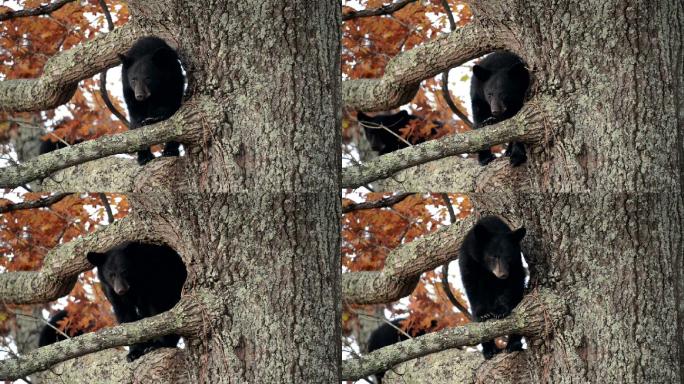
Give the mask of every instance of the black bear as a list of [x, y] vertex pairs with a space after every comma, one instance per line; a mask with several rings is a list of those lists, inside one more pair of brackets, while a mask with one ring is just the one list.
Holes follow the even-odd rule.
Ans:
[[[114, 248], [104, 253], [89, 252], [87, 256], [90, 263], [98, 267], [98, 275], [105, 294], [112, 306], [118, 323], [132, 322], [164, 312], [170, 309], [179, 301], [183, 285], [187, 276], [186, 268], [179, 254], [168, 246], [129, 242]], [[180, 335], [166, 335], [143, 343], [132, 345], [127, 356], [127, 360], [132, 361], [152, 350], [163, 347], [176, 347]]]
[[[38, 345], [41, 347], [52, 344], [59, 341], [65, 340], [66, 338], [63, 334], [55, 330], [55, 328], [60, 328], [58, 323], [67, 317], [68, 313], [66, 310], [60, 310], [48, 320], [49, 325], [45, 325], [42, 329], [39, 336]], [[68, 328], [61, 331], [73, 338], [84, 333], [82, 330], [70, 331]]]
[[[492, 216], [488, 216], [480, 219], [476, 224], [467, 234], [460, 249], [459, 262], [461, 278], [476, 321], [480, 322], [493, 318], [501, 318], [509, 315], [522, 299], [526, 274], [522, 263], [520, 243], [526, 232], [524, 226], [513, 231], [499, 218]], [[510, 335], [506, 348], [508, 352], [522, 350], [521, 335]], [[484, 358], [489, 359], [499, 351], [493, 340], [482, 343]]]
[[[522, 59], [512, 53], [504, 51], [497, 51], [487, 56], [473, 67], [473, 76], [471, 82], [471, 98], [474, 122], [474, 128], [479, 128], [505, 120], [515, 115], [522, 107], [530, 80], [529, 73]], [[513, 166], [517, 166], [525, 162], [527, 158], [524, 144], [519, 142], [510, 142], [505, 153], [510, 157], [510, 162]], [[490, 149], [479, 151], [478, 156], [481, 165], [486, 165], [495, 158]]]
[[[420, 118], [410, 114], [406, 111], [402, 110], [396, 114], [369, 116], [362, 112], [357, 112], [357, 119], [363, 128], [365, 135], [371, 146], [371, 149], [383, 155], [409, 146], [401, 137], [400, 130], [408, 125], [413, 120]], [[410, 141], [413, 145], [422, 143], [426, 141], [423, 137], [415, 140]], [[439, 122], [433, 122], [439, 129], [443, 125]], [[437, 131], [434, 127], [431, 133], [434, 135]], [[393, 133], [388, 132], [383, 126]]]
[[[184, 87], [184, 80], [178, 54], [168, 44], [158, 37], [150, 36], [139, 39], [125, 54], [118, 55], [122, 64], [122, 74], [123, 94], [129, 113], [131, 130], [169, 118], [179, 109], [182, 100]], [[180, 143], [176, 142], [168, 142], [165, 146], [162, 156], [178, 156]], [[153, 155], [149, 148], [138, 152], [138, 163], [142, 165], [153, 159]]]
[[[367, 348], [369, 353], [381, 348], [409, 339], [404, 333], [397, 330], [396, 328], [402, 328], [402, 323], [407, 319], [396, 319], [391, 321], [394, 326], [387, 323], [384, 323], [374, 330], [370, 335], [368, 341]], [[434, 328], [436, 323], [433, 319], [431, 329], [427, 330], [411, 327], [404, 331], [412, 337], [418, 337], [423, 335]], [[379, 384], [380, 384], [384, 375], [384, 371], [375, 375]]]
[[[59, 140], [54, 142], [50, 140], [41, 140], [39, 151], [40, 155], [44, 154], [60, 149], [64, 148], [68, 146], [67, 144]], [[69, 145], [74, 145], [83, 142], [83, 140], [77, 140], [72, 144]]]
[[[411, 121], [418, 117], [411, 115], [406, 111], [402, 110], [395, 114], [385, 115], [369, 116], [362, 112], [357, 112], [357, 119], [364, 129], [365, 135], [371, 146], [371, 149], [383, 155], [409, 146], [397, 136], [401, 136], [399, 130], [404, 127]], [[390, 130], [392, 133], [381, 127], [383, 126]]]

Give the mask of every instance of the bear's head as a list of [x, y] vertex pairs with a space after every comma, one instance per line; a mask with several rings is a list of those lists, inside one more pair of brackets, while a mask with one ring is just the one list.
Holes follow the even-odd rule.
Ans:
[[126, 256], [119, 248], [115, 248], [105, 253], [90, 252], [86, 255], [89, 262], [98, 268], [98, 275], [103, 284], [109, 285], [117, 295], [125, 295], [131, 288], [131, 279], [134, 268], [131, 264], [131, 258]]
[[504, 232], [495, 232], [491, 231], [485, 226], [478, 223], [474, 228], [474, 233], [478, 243], [481, 245], [480, 263], [499, 279], [507, 279], [512, 268], [511, 267], [516, 264], [521, 264], [521, 253], [520, 242], [525, 235], [526, 229], [522, 227], [514, 231]]
[[132, 88], [136, 101], [144, 101], [152, 96], [160, 94], [164, 86], [169, 80], [171, 74], [178, 70], [179, 65], [177, 53], [169, 48], [162, 47], [149, 54], [137, 59], [132, 59], [123, 54], [118, 54], [124, 68], [125, 78], [124, 80]]
[[525, 94], [529, 85], [529, 73], [524, 64], [521, 62], [504, 69], [493, 71], [477, 64], [473, 68], [473, 75], [482, 85], [482, 90], [483, 96], [490, 108], [492, 116], [500, 120], [511, 117], [521, 109], [524, 101]]

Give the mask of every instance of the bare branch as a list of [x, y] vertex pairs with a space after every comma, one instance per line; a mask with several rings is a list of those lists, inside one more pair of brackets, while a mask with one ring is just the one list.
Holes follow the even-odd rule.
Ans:
[[0, 21], [4, 21], [15, 18], [16, 18], [45, 15], [49, 14], [61, 8], [67, 4], [72, 2], [75, 0], [59, 0], [54, 3], [40, 6], [35, 8], [19, 10], [15, 11], [10, 10], [10, 11], [0, 14]]
[[[100, 93], [107, 108], [127, 127], [131, 126], [128, 121], [124, 115], [115, 107], [110, 98], [106, 87], [107, 75], [107, 69], [104, 69], [100, 74]], [[106, 19], [109, 31], [114, 30], [114, 24], [110, 13], [104, 0], [99, 0], [100, 7], [102, 9]]]
[[45, 370], [57, 363], [98, 351], [110, 348], [144, 342], [160, 336], [171, 334], [192, 335], [202, 333], [202, 318], [203, 302], [200, 298], [192, 296], [184, 296], [178, 304], [169, 311], [131, 323], [127, 323], [93, 332], [45, 346], [23, 355], [0, 361], [0, 380], [14, 380], [32, 373]]
[[408, 102], [413, 98], [421, 81], [435, 76], [451, 68], [495, 50], [505, 48], [515, 51], [516, 42], [512, 40], [510, 32], [496, 28], [486, 28], [476, 22], [473, 22], [446, 35], [402, 53], [391, 59], [385, 70], [383, 77], [375, 79], [360, 79], [344, 81], [342, 89], [343, 100], [346, 107], [357, 110], [366, 111], [382, 111], [392, 109]]
[[[451, 290], [451, 286], [448, 279], [449, 262], [447, 262], [442, 265], [441, 284], [443, 289], [447, 297], [452, 304], [453, 305], [458, 308], [461, 313], [463, 313], [468, 320], [473, 321], [473, 318], [465, 306], [458, 301]], [[456, 216], [453, 208], [451, 200], [447, 193], [441, 193], [441, 196], [447, 208], [449, 214], [450, 220], [450, 224], [453, 224], [457, 222]]]
[[347, 213], [358, 210], [379, 208], [392, 206], [402, 201], [413, 194], [411, 193], [403, 193], [396, 195], [376, 201], [357, 203], [348, 205], [342, 208], [342, 214]]
[[105, 209], [107, 215], [108, 221], [109, 225], [110, 224], [114, 222], [114, 217], [112, 209], [108, 199], [105, 193], [98, 193], [98, 195]]
[[389, 254], [384, 267], [381, 271], [346, 272], [342, 274], [342, 289], [344, 302], [358, 304], [376, 304], [394, 301], [411, 293], [418, 282], [420, 275], [424, 272], [434, 269], [448, 261], [456, 259], [463, 238], [474, 223], [474, 218], [470, 217], [455, 224], [442, 228], [436, 232], [398, 247]]
[[20, 203], [12, 204], [0, 207], [0, 214], [18, 210], [30, 209], [46, 207], [50, 206], [60, 201], [66, 197], [70, 195], [70, 193], [60, 193], [44, 198], [38, 200], [22, 202]]
[[0, 274], [0, 297], [2, 302], [6, 304], [29, 304], [42, 303], [54, 300], [69, 293], [73, 286], [79, 273], [94, 268], [86, 259], [87, 252], [92, 251], [103, 252], [119, 244], [125, 240], [146, 240], [151, 236], [149, 228], [138, 221], [129, 216], [90, 234], [64, 244], [50, 251], [44, 262], [43, 267], [38, 271], [5, 272]]
[[183, 113], [179, 111], [171, 118], [156, 124], [129, 131], [84, 142], [50, 152], [17, 165], [5, 168], [0, 176], [0, 187], [11, 188], [21, 184], [45, 177], [56, 171], [92, 160], [115, 154], [131, 152], [147, 148], [151, 145], [171, 141], [183, 141], [184, 126]]
[[373, 9], [369, 9], [358, 11], [351, 11], [346, 13], [342, 15], [342, 20], [345, 21], [356, 18], [376, 16], [389, 15], [395, 12], [400, 10], [409, 4], [414, 2], [417, 0], [403, 0], [387, 5], [386, 5]]
[[536, 142], [544, 135], [544, 127], [541, 114], [535, 102], [530, 101], [517, 115], [505, 121], [480, 129], [446, 136], [440, 139], [428, 141], [414, 146], [398, 150], [376, 158], [362, 164], [344, 168], [342, 172], [342, 188], [353, 188], [380, 179], [389, 177], [396, 172], [406, 168], [415, 166], [446, 157], [466, 153], [472, 153], [499, 144], [511, 141]]
[[386, 371], [396, 364], [446, 349], [469, 345], [475, 345], [493, 338], [514, 333], [533, 338], [540, 338], [547, 337], [561, 319], [564, 313], [564, 306], [562, 298], [549, 290], [541, 290], [527, 295], [514, 311], [506, 318], [479, 323], [469, 323], [465, 325], [453, 328], [449, 328], [391, 345], [372, 352], [358, 359], [350, 359], [343, 362], [342, 373], [342, 380], [355, 380], [379, 372]]
[[[445, 100], [447, 104], [454, 114], [456, 114], [469, 128], [473, 129], [473, 124], [468, 118], [455, 104], [452, 98], [448, 86], [449, 68], [442, 73], [442, 93]], [[451, 33], [456, 30], [456, 26], [454, 17], [447, 0], [439, 0], [448, 18]]]
[[67, 102], [73, 95], [80, 80], [91, 77], [105, 69], [118, 65], [119, 61], [117, 54], [129, 48], [137, 39], [145, 34], [144, 30], [132, 22], [126, 24], [122, 27], [59, 54], [49, 59], [40, 77], [35, 79], [21, 79], [7, 80], [0, 82], [0, 111], [32, 111], [52, 109]]
[[467, 126], [472, 129], [474, 126], [466, 114], [459, 109], [454, 102], [452, 98], [448, 86], [449, 77], [449, 72], [448, 70], [442, 73], [442, 94], [447, 104], [454, 114], [456, 114], [463, 122]]

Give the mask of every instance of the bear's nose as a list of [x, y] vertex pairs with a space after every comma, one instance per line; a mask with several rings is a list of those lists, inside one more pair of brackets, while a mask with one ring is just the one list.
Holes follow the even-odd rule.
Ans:
[[145, 96], [142, 94], [136, 94], [135, 96], [136, 100], [140, 101], [144, 100]]

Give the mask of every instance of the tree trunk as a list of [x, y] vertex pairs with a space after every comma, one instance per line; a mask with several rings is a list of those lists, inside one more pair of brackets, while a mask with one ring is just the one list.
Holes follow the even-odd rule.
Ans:
[[166, 38], [177, 47], [188, 75], [189, 85], [185, 103], [197, 103], [212, 109], [211, 118], [201, 122], [201, 145], [187, 145], [184, 158], [157, 160], [157, 165], [174, 162], [171, 173], [159, 175], [153, 189], [138, 183], [135, 194], [129, 194], [132, 216], [149, 224], [161, 239], [179, 252], [189, 271], [182, 296], [198, 297], [204, 303], [202, 331], [196, 336], [185, 337], [186, 349], [181, 356], [164, 351], [154, 352], [140, 360], [168, 355], [164, 365], [150, 365], [148, 374], [133, 371], [133, 381], [142, 377], [156, 381], [211, 383], [339, 382], [340, 298], [339, 222], [340, 96], [340, 5], [335, 2], [240, 1], [226, 2], [130, 1], [132, 22]]
[[[683, 56], [684, 6], [681, 1], [638, 2], [537, 2], [533, 3], [476, 1], [473, 5], [475, 22], [499, 22], [512, 33], [516, 51], [525, 59], [536, 78], [531, 93], [552, 98], [566, 112], [546, 121], [546, 144], [532, 149], [527, 165], [507, 173], [513, 191], [474, 194], [475, 206], [481, 213], [494, 212], [528, 228], [523, 248], [531, 269], [531, 286], [551, 287], [566, 299], [568, 315], [545, 343], [536, 344], [517, 356], [499, 357], [479, 368], [476, 382], [575, 383], [579, 382], [684, 383], [684, 177], [683, 113], [684, 109]], [[396, 368], [407, 370], [430, 370], [427, 356], [423, 362], [408, 362]], [[432, 185], [451, 170], [425, 173], [424, 183]], [[423, 381], [389, 373], [385, 382], [416, 383]], [[455, 365], [447, 369], [440, 377], [457, 377], [450, 374], [461, 370]], [[504, 374], [496, 365], [511, 367]]]
[[203, 127], [205, 145], [189, 148], [189, 156], [183, 158], [168, 192], [134, 196], [132, 206], [157, 217], [171, 228], [170, 242], [176, 246], [190, 270], [184, 293], [201, 292], [213, 295], [220, 310], [207, 318], [208, 337], [187, 339], [188, 381], [209, 383], [330, 382], [339, 381], [339, 218], [340, 98], [339, 39], [340, 5], [334, 2], [288, 2], [269, 1], [203, 2], [190, 5], [180, 2], [142, 2], [133, 8], [133, 17], [158, 18], [176, 39], [189, 73], [193, 98], [208, 98], [221, 106], [220, 119]]

